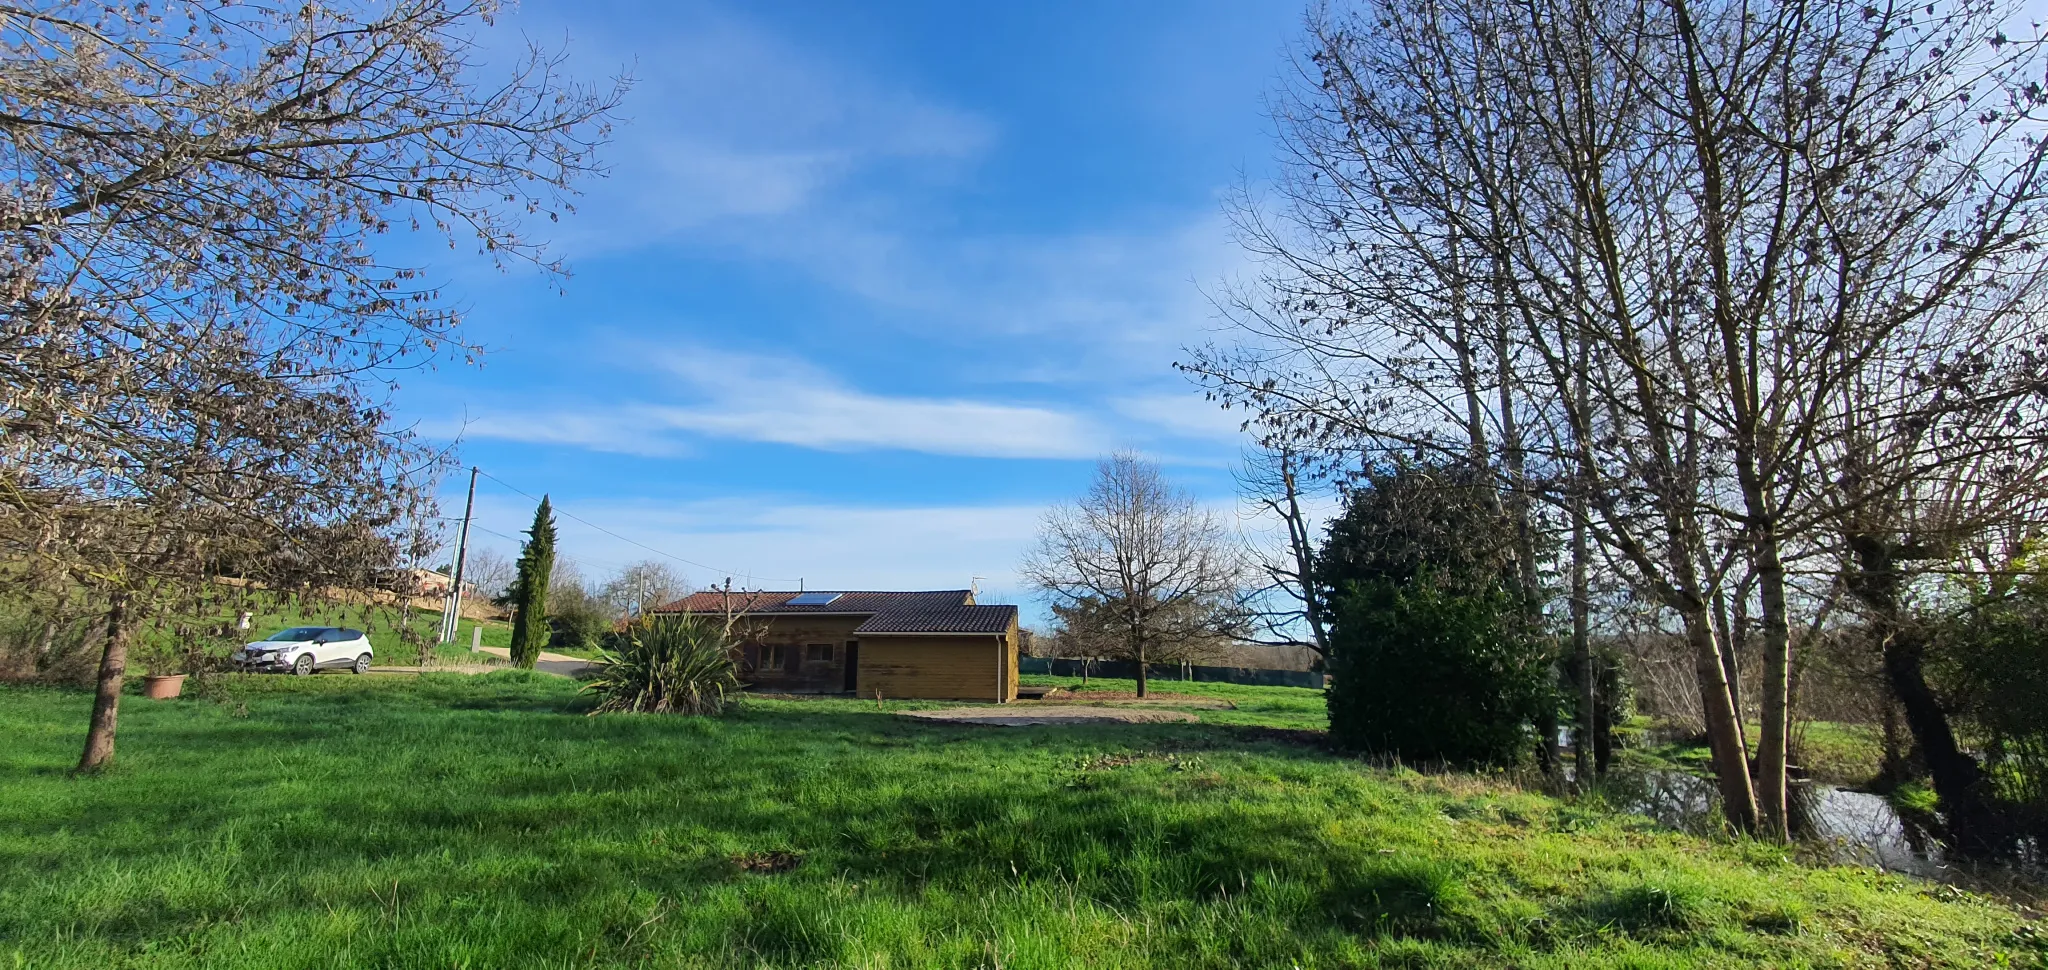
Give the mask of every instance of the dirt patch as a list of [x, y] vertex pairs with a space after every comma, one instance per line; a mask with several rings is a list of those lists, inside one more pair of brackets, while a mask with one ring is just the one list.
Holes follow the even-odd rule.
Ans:
[[[1116, 700], [1139, 700], [1135, 692], [1126, 690], [1107, 690], [1084, 688], [1080, 689], [1061, 689], [1059, 694], [1047, 697], [1057, 696], [1064, 700], [1087, 701]], [[1216, 698], [1167, 692], [1156, 690], [1148, 690], [1147, 696], [1142, 700], [1157, 702], [1212, 701]]]
[[1039, 699], [1026, 698], [1020, 693], [1019, 702], [1029, 704], [1089, 705], [1096, 704], [1112, 704], [1122, 706], [1163, 706], [1223, 710], [1234, 710], [1237, 706], [1231, 701], [1213, 697], [1153, 692], [1144, 698], [1137, 698], [1132, 691], [1067, 691], [1056, 688]]
[[1101, 707], [1013, 704], [1000, 707], [970, 708], [952, 708], [933, 710], [900, 711], [901, 716], [954, 723], [985, 724], [1003, 726], [1060, 725], [1103, 723], [1185, 723], [1198, 721], [1195, 715], [1181, 711]]
[[768, 874], [776, 874], [793, 870], [801, 864], [803, 857], [794, 853], [783, 851], [742, 853], [731, 856], [732, 863], [741, 871]]

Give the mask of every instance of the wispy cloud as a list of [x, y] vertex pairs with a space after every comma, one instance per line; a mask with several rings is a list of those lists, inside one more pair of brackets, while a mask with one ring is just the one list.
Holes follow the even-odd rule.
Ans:
[[899, 450], [946, 455], [999, 458], [1088, 458], [1113, 447], [1110, 433], [1088, 417], [1042, 406], [966, 399], [887, 395], [854, 388], [830, 373], [800, 359], [750, 356], [702, 350], [655, 358], [676, 397], [602, 405], [566, 404], [539, 410], [518, 406], [485, 411], [460, 429], [468, 437], [573, 445], [593, 450], [655, 456], [682, 454], [691, 435], [771, 443], [832, 451]]
[[[1206, 201], [1194, 211], [1164, 212], [1036, 233], [961, 231], [953, 188], [974, 183], [978, 164], [998, 149], [1002, 131], [986, 114], [784, 38], [738, 17], [697, 9], [652, 35], [612, 36], [584, 31], [573, 39], [578, 62], [600, 68], [631, 62], [636, 80], [615, 143], [605, 152], [612, 176], [589, 184], [577, 215], [553, 230], [571, 263], [625, 250], [667, 245], [691, 256], [779, 266], [887, 310], [890, 325], [937, 335], [1052, 338], [1067, 351], [1061, 367], [1040, 370], [1049, 379], [1079, 384], [1140, 368], [1161, 377], [1181, 345], [1210, 324], [1214, 313], [1200, 288], [1241, 272], [1245, 264], [1218, 206]], [[551, 25], [531, 16], [521, 29], [546, 36]]]
[[[635, 82], [606, 155], [611, 177], [588, 184], [579, 215], [560, 230], [556, 242], [573, 258], [747, 226], [844, 205], [865, 180], [882, 174], [895, 181], [921, 169], [941, 179], [953, 165], [982, 156], [996, 138], [996, 126], [978, 114], [922, 95], [788, 42], [741, 19], [705, 9], [670, 11], [677, 21], [653, 32], [623, 36], [581, 29], [570, 46], [577, 63], [602, 71], [628, 63]], [[540, 13], [518, 18], [517, 30], [546, 36], [558, 29]]]
[[1148, 424], [1178, 437], [1207, 441], [1228, 442], [1237, 445], [1248, 444], [1248, 437], [1242, 426], [1251, 414], [1242, 410], [1225, 410], [1216, 402], [1207, 399], [1190, 387], [1178, 393], [1166, 392], [1117, 398], [1112, 404], [1119, 413], [1131, 419]]

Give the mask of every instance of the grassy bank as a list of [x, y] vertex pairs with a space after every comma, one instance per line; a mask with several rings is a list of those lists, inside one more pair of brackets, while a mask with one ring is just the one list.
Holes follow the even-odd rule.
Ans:
[[[1883, 754], [1882, 731], [1877, 725], [1837, 722], [1813, 721], [1795, 725], [1792, 739], [1794, 762], [1816, 781], [1854, 787], [1867, 783], [1881, 772]], [[1657, 739], [1659, 731], [1639, 729], [1636, 733], [1646, 739], [1626, 755], [1639, 766], [1683, 770], [1705, 775], [1710, 772], [1711, 752], [1702, 739]], [[1752, 750], [1761, 727], [1753, 723], [1747, 726]]]
[[0, 962], [33, 967], [1122, 967], [1573, 967], [2041, 965], [2048, 949], [2010, 908], [1867, 870], [1803, 868], [1769, 847], [1704, 841], [1517, 791], [1487, 778], [1386, 773], [1294, 743], [1269, 728], [1308, 718], [1304, 697], [1225, 685], [1172, 685], [1173, 692], [1243, 699], [1235, 711], [1197, 710], [1203, 724], [1007, 729], [914, 722], [857, 700], [752, 701], [730, 718], [585, 717], [571, 681], [512, 671], [478, 677], [237, 679], [238, 703], [186, 701], [126, 705], [118, 767], [102, 778], [70, 778], [90, 699], [80, 692], [0, 688]]
[[[404, 642], [401, 610], [385, 606], [337, 606], [325, 608], [287, 608], [255, 614], [247, 638], [253, 640], [285, 628], [304, 625], [348, 627], [365, 630], [380, 665], [416, 665], [419, 661], [417, 645]], [[474, 629], [481, 627], [483, 646], [510, 647], [511, 624], [478, 620], [464, 617], [453, 642], [432, 645], [434, 663], [459, 664], [478, 662], [470, 650]], [[410, 624], [419, 637], [431, 641], [438, 631], [442, 616], [440, 611], [413, 610]]]

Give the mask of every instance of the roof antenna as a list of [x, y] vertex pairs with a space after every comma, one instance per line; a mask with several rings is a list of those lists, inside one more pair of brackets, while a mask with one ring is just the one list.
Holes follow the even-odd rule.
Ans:
[[979, 581], [986, 577], [976, 576], [970, 576], [970, 599], [978, 599], [979, 591], [978, 587]]

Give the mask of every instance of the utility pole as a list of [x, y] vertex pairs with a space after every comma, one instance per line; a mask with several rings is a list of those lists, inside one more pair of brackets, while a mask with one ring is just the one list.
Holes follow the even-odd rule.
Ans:
[[457, 540], [447, 609], [444, 613], [443, 626], [440, 642], [446, 643], [455, 641], [459, 628], [463, 576], [466, 558], [468, 533], [473, 512], [475, 491], [479, 468], [472, 466], [464, 514]]

